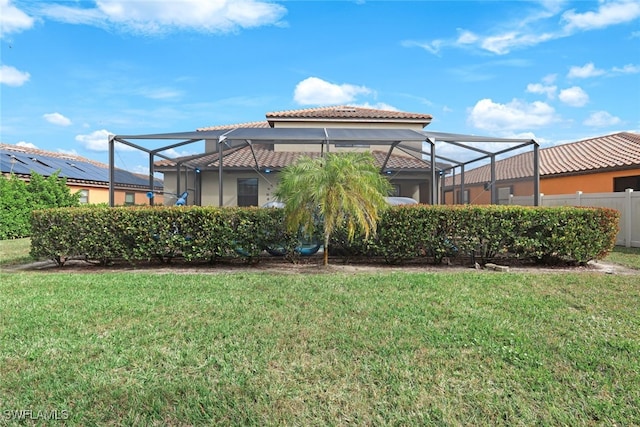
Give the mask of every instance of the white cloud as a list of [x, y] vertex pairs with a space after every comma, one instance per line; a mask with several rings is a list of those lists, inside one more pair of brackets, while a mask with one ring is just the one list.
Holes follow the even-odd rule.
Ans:
[[21, 10], [14, 6], [10, 0], [0, 0], [0, 9], [2, 12], [0, 15], [0, 38], [4, 38], [5, 34], [17, 33], [32, 27], [34, 22], [34, 19]]
[[615, 125], [621, 123], [621, 119], [605, 111], [598, 111], [591, 114], [583, 123], [584, 125], [592, 127], [605, 127]]
[[479, 38], [477, 35], [470, 31], [466, 30], [459, 29], [460, 34], [459, 35], [456, 42], [459, 44], [472, 44], [477, 42]]
[[542, 82], [546, 84], [546, 85], [550, 85], [554, 83], [556, 81], [557, 75], [558, 74], [550, 74], [544, 77], [543, 76]]
[[[97, 130], [89, 134], [82, 134], [76, 135], [75, 140], [82, 144], [87, 149], [93, 151], [108, 151], [109, 147], [108, 141], [109, 137], [112, 133], [104, 129], [100, 130]], [[136, 149], [124, 144], [122, 144], [116, 141], [116, 150], [131, 151], [136, 151]]]
[[[194, 151], [182, 150], [184, 151], [179, 151], [173, 148], [159, 152], [162, 154], [166, 156], [174, 159], [176, 158], [190, 156], [198, 153]], [[148, 174], [148, 169], [147, 172]]]
[[622, 67], [614, 67], [612, 70], [613, 72], [625, 74], [631, 74], [640, 73], [640, 65], [628, 64]]
[[164, 87], [158, 88], [145, 88], [140, 90], [139, 93], [143, 96], [150, 99], [160, 100], [175, 99], [182, 97], [183, 92], [175, 89]]
[[[505, 55], [515, 50], [534, 46], [552, 40], [567, 37], [579, 32], [630, 22], [640, 17], [640, 2], [636, 0], [600, 0], [597, 10], [579, 13], [574, 9], [564, 12], [559, 26], [557, 18], [566, 2], [553, 0], [545, 0], [532, 3], [538, 7], [521, 8], [525, 13], [511, 19], [504, 20], [494, 25], [485, 25], [489, 30], [483, 33], [461, 28], [457, 29], [458, 37], [441, 38], [431, 41], [418, 41], [406, 40], [401, 44], [406, 47], [418, 46], [438, 56], [444, 47], [454, 47], [468, 49], [474, 47], [498, 55]], [[640, 32], [634, 31], [630, 37], [637, 37]], [[598, 3], [594, 2], [581, 2], [589, 6]]]
[[482, 99], [476, 103], [469, 113], [468, 120], [470, 124], [479, 129], [490, 131], [500, 131], [527, 130], [547, 125], [557, 121], [554, 108], [546, 103], [538, 101], [532, 103], [528, 103], [515, 99], [506, 104], [495, 103], [490, 99]]
[[50, 123], [61, 126], [68, 126], [72, 124], [71, 120], [63, 115], [57, 112], [53, 112], [55, 113], [48, 113], [43, 115], [44, 119]]
[[539, 83], [534, 83], [529, 85], [528, 83], [526, 91], [530, 93], [543, 94], [547, 96], [547, 98], [552, 99], [554, 98], [558, 87], [554, 85], [550, 86]]
[[389, 104], [383, 102], [379, 102], [371, 104], [371, 103], [366, 102], [364, 103], [352, 104], [353, 106], [358, 107], [364, 108], [375, 109], [391, 111], [400, 111], [399, 109]]
[[57, 151], [58, 152], [64, 154], [73, 156], [77, 156], [79, 155], [77, 151], [74, 149], [67, 150], [67, 149], [58, 148]]
[[423, 42], [411, 40], [406, 40], [401, 42], [402, 47], [418, 47], [423, 49], [435, 55], [438, 55], [442, 47], [448, 44], [442, 40], [437, 39], [429, 42]]
[[23, 72], [11, 66], [4, 65], [0, 65], [0, 84], [5, 84], [9, 86], [21, 86], [30, 79], [30, 74], [27, 72]]
[[315, 77], [310, 77], [297, 84], [294, 93], [294, 99], [296, 103], [303, 105], [333, 105], [349, 103], [355, 100], [357, 96], [362, 94], [367, 95], [373, 91], [363, 86], [357, 86], [349, 84], [334, 84]]
[[16, 146], [28, 148], [33, 149], [38, 149], [38, 147], [34, 144], [29, 142], [23, 141], [21, 141], [17, 143]]
[[559, 99], [564, 103], [571, 106], [576, 107], [581, 107], [587, 104], [589, 97], [587, 93], [581, 88], [577, 86], [573, 86], [573, 87], [561, 90], [559, 94]]
[[640, 16], [640, 2], [633, 0], [622, 0], [620, 1], [609, 1], [603, 2], [601, 1], [597, 11], [591, 11], [583, 13], [576, 13], [575, 9], [567, 11], [562, 15], [563, 19], [566, 23], [565, 30], [588, 30], [602, 28], [614, 25], [633, 21]]
[[50, 18], [69, 23], [116, 27], [126, 31], [144, 34], [163, 34], [178, 30], [190, 30], [208, 33], [226, 33], [245, 28], [251, 28], [269, 25], [285, 25], [280, 21], [286, 13], [286, 8], [279, 4], [258, 0], [217, 0], [145, 1], [115, 0], [97, 0], [96, 8], [90, 9], [59, 5], [48, 5], [42, 9], [43, 13]]
[[553, 34], [547, 33], [538, 33], [506, 32], [498, 35], [484, 37], [480, 43], [480, 47], [490, 52], [500, 55], [507, 54], [513, 50], [519, 48], [533, 46], [543, 42], [557, 38]]
[[606, 72], [600, 69], [595, 68], [594, 63], [588, 63], [581, 67], [577, 66], [572, 66], [568, 74], [568, 78], [587, 78], [602, 75]]

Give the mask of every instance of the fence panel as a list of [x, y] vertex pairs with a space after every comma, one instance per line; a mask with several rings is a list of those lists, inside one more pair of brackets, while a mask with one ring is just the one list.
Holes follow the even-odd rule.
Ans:
[[[572, 206], [595, 207], [603, 207], [615, 209], [621, 213], [620, 224], [620, 230], [616, 239], [616, 245], [630, 247], [640, 247], [640, 192], [633, 192], [633, 190], [627, 190], [626, 192], [598, 193], [583, 193], [579, 191], [574, 194], [554, 195], [540, 195], [540, 206]], [[533, 196], [510, 196], [510, 204], [529, 206], [533, 206]]]

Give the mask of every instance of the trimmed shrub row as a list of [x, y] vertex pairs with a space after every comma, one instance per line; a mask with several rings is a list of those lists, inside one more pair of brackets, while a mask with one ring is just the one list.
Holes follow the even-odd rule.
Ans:
[[[378, 226], [378, 234], [367, 240], [358, 238], [348, 243], [345, 230], [338, 230], [330, 242], [331, 255], [381, 257], [391, 264], [423, 257], [439, 264], [444, 258], [467, 257], [472, 261], [486, 261], [499, 257], [550, 263], [564, 262], [581, 263], [604, 257], [613, 248], [618, 230], [619, 212], [603, 208], [536, 208], [508, 206], [440, 206], [412, 205], [392, 207], [385, 211]], [[68, 258], [81, 258], [105, 264], [115, 260], [134, 262], [156, 259], [167, 262], [177, 255], [188, 261], [212, 261], [225, 257], [242, 257], [255, 262], [266, 248], [277, 248], [293, 260], [301, 237], [285, 230], [283, 210], [258, 208], [176, 207], [84, 207], [80, 208], [62, 208], [34, 211], [32, 215], [32, 257], [53, 259], [61, 266]]]
[[379, 224], [377, 236], [369, 241], [356, 239], [356, 243], [349, 244], [345, 240], [346, 232], [336, 233], [333, 250], [344, 255], [373, 255], [382, 256], [390, 263], [426, 256], [439, 263], [445, 258], [468, 257], [471, 262], [484, 262], [498, 258], [513, 258], [547, 264], [563, 262], [582, 264], [594, 259], [603, 259], [614, 246], [618, 230], [619, 212], [613, 209], [599, 208], [565, 207], [478, 206], [443, 206], [409, 205], [396, 207], [385, 212]]

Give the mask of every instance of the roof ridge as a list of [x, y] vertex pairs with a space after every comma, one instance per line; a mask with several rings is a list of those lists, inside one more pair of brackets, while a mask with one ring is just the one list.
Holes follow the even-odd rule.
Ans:
[[96, 166], [109, 168], [107, 164], [94, 160], [83, 157], [79, 155], [49, 151], [36, 148], [14, 145], [4, 143], [0, 143], [0, 149], [4, 149], [10, 151], [14, 151], [26, 154], [41, 155], [55, 158], [59, 159], [68, 160], [80, 161], [92, 164]]
[[219, 125], [209, 126], [195, 129], [197, 131], [222, 130], [230, 129], [228, 130], [239, 128], [265, 128], [270, 127], [269, 123], [265, 120], [257, 121], [239, 123], [235, 124]]

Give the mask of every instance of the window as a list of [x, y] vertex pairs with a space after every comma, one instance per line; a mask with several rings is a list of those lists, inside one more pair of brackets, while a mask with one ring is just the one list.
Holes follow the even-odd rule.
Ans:
[[394, 197], [399, 197], [401, 193], [400, 190], [400, 185], [398, 184], [391, 184], [392, 189], [391, 190], [389, 194], [389, 196]]
[[258, 206], [258, 178], [239, 178], [237, 181], [237, 202], [238, 206]]
[[125, 195], [125, 200], [124, 204], [127, 205], [134, 205], [135, 203], [135, 193], [131, 192], [126, 192]]
[[456, 198], [455, 203], [460, 204], [467, 204], [469, 203], [470, 195], [470, 190], [466, 189], [465, 189], [463, 193], [461, 195], [461, 191], [459, 190], [456, 191]]
[[82, 204], [88, 204], [89, 202], [89, 190], [85, 189], [83, 189], [78, 191], [79, 195], [80, 193], [79, 203]]
[[630, 176], [624, 177], [614, 178], [614, 192], [623, 192], [627, 189], [630, 188], [636, 191], [640, 191], [640, 176]]
[[498, 188], [498, 204], [502, 205], [509, 204], [510, 202], [510, 195], [512, 194], [512, 190], [511, 186], [507, 187], [502, 187]]

